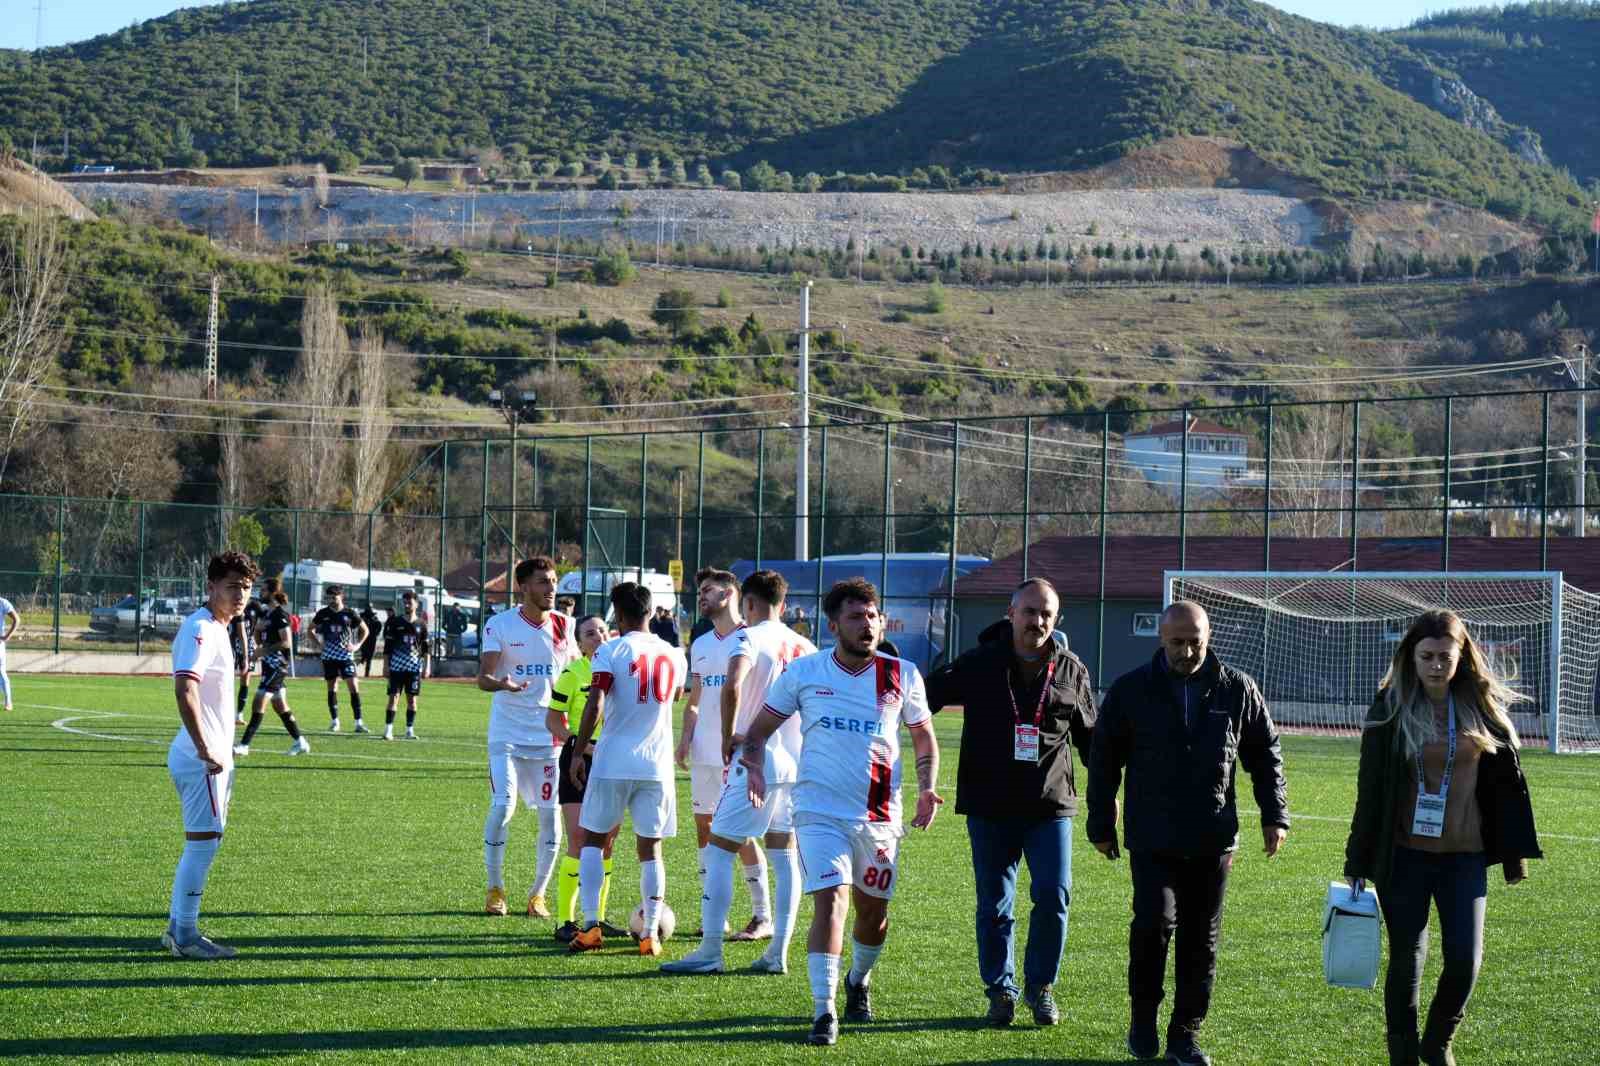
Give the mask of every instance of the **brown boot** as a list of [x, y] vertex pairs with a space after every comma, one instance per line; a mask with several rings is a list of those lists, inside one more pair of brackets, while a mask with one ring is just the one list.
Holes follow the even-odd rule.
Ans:
[[1408, 1033], [1387, 1033], [1387, 1040], [1390, 1066], [1419, 1066], [1419, 1043], [1417, 1033], [1413, 1030]]

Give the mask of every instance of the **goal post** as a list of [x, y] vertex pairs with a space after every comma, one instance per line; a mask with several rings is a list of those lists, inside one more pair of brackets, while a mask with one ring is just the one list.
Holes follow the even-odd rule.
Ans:
[[1522, 697], [1510, 710], [1525, 743], [1544, 742], [1553, 752], [1600, 751], [1600, 721], [1597, 717], [1597, 668], [1600, 664], [1600, 597], [1566, 583], [1560, 571], [1425, 572], [1169, 570], [1164, 576], [1163, 605], [1182, 599], [1200, 603], [1211, 617], [1212, 647], [1223, 660], [1256, 678], [1277, 722], [1300, 730], [1357, 733], [1403, 634], [1418, 613], [1444, 607], [1461, 616], [1495, 672]]

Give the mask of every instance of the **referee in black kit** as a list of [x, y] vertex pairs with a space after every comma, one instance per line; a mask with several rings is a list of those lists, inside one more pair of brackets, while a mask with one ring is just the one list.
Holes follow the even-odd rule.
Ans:
[[[988, 1020], [996, 1028], [1012, 1024], [1019, 992], [1039, 1025], [1055, 1025], [1060, 1018], [1053, 991], [1066, 941], [1071, 883], [1071, 828], [1078, 809], [1071, 748], [1087, 761], [1096, 720], [1095, 702], [1086, 667], [1054, 629], [1060, 602], [1052, 583], [1036, 577], [1022, 583], [1014, 593], [1005, 619], [982, 632], [979, 645], [927, 678], [928, 705], [935, 710], [951, 704], [964, 707], [955, 813], [966, 816], [974, 866], [979, 974], [989, 999]], [[1027, 859], [1032, 902], [1020, 989], [1015, 971], [1013, 918], [1018, 864]]]

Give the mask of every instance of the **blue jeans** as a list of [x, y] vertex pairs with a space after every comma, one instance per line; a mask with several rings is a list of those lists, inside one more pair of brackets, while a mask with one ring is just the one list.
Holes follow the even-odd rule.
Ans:
[[1023, 968], [1025, 982], [1030, 985], [1050, 985], [1056, 981], [1066, 940], [1071, 882], [1071, 818], [997, 819], [967, 816], [976, 885], [976, 935], [980, 976], [987, 989], [1016, 995], [1013, 916], [1018, 862], [1025, 858], [1030, 872], [1032, 905]]

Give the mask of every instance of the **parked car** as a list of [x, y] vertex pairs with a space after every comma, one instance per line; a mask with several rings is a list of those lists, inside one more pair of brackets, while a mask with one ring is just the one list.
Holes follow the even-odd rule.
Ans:
[[111, 606], [93, 608], [90, 612], [90, 628], [95, 631], [112, 635], [134, 635], [137, 629], [160, 634], [176, 634], [184, 618], [195, 609], [196, 605], [190, 601], [171, 597], [147, 597], [141, 604], [135, 596], [129, 595]]

